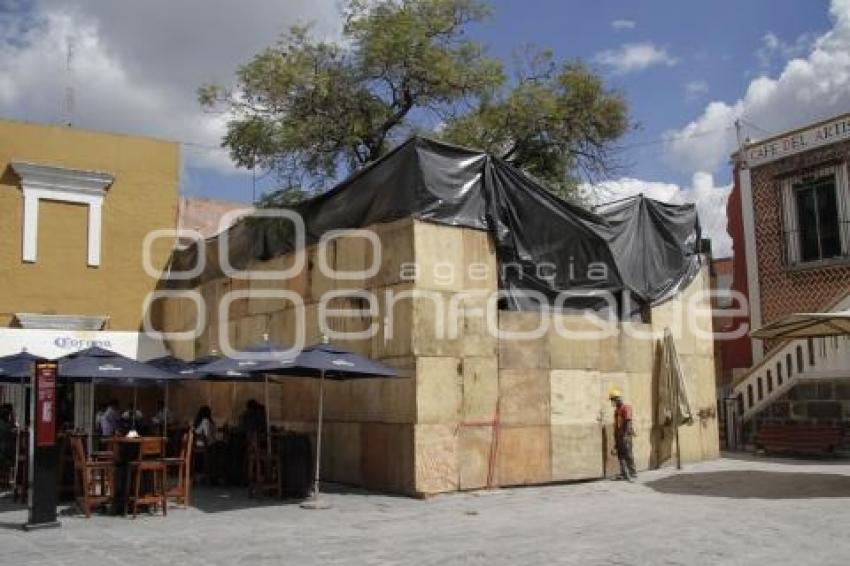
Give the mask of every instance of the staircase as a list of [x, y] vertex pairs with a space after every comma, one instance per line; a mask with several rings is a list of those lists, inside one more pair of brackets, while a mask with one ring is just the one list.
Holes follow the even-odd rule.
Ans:
[[[742, 422], [747, 422], [792, 388], [796, 384], [807, 381], [850, 377], [850, 337], [834, 337], [793, 340], [787, 341], [768, 352], [764, 359], [733, 385], [732, 394], [737, 399]], [[843, 310], [846, 300], [834, 306], [834, 310]]]

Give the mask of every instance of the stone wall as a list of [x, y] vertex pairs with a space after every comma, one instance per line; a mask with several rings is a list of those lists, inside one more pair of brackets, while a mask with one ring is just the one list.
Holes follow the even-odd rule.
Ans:
[[[232, 290], [289, 290], [304, 301], [305, 343], [316, 343], [322, 334], [319, 322], [320, 302], [326, 291], [348, 289], [372, 292], [374, 300], [342, 294], [329, 302], [330, 306], [364, 309], [357, 318], [326, 317], [331, 330], [353, 332], [374, 329], [374, 336], [333, 342], [402, 370], [407, 377], [387, 380], [365, 380], [326, 383], [323, 478], [399, 493], [423, 495], [456, 490], [600, 477], [606, 460], [613, 466], [612, 458], [604, 458], [602, 423], [610, 435], [611, 410], [606, 398], [609, 386], [618, 385], [635, 406], [638, 429], [635, 455], [642, 469], [666, 453], [653, 438], [660, 433], [653, 420], [656, 340], [639, 340], [620, 331], [605, 339], [570, 340], [556, 329], [591, 330], [591, 322], [581, 317], [497, 311], [497, 263], [488, 233], [404, 219], [368, 228], [381, 241], [380, 269], [365, 279], [343, 280], [322, 275], [316, 246], [303, 251], [306, 267], [294, 278], [284, 281], [222, 279], [205, 284], [199, 290], [206, 303], [208, 323], [199, 339], [172, 343], [174, 354], [189, 359], [222, 349], [220, 331], [238, 348], [259, 341], [266, 332], [273, 342], [293, 344], [298, 310], [278, 299], [256, 298], [232, 302], [228, 320], [219, 319], [218, 304]], [[708, 287], [707, 269], [682, 296], [653, 310], [651, 324], [637, 324], [635, 330], [646, 333], [676, 324], [684, 328], [679, 344], [694, 406], [707, 410], [714, 408], [714, 369], [711, 337], [696, 339], [685, 323], [689, 316], [711, 332], [710, 311], [701, 315], [679, 308], [692, 291]], [[249, 396], [262, 400], [263, 384], [194, 383], [178, 387], [172, 398], [180, 419], [190, 418], [201, 401], [211, 404], [217, 422], [234, 422]], [[309, 379], [289, 379], [271, 386], [270, 418], [276, 425], [309, 432], [315, 431], [318, 383]], [[370, 267], [375, 252], [367, 239], [346, 235], [328, 245], [327, 262], [340, 272]], [[716, 422], [708, 416], [694, 425], [681, 427], [683, 455], [687, 461], [717, 456]], [[158, 307], [165, 330], [186, 330], [195, 325], [194, 307], [186, 300], [167, 299]], [[498, 332], [526, 332], [544, 323], [550, 328], [529, 340], [497, 339]], [[250, 267], [259, 271], [280, 270], [292, 265], [296, 257], [287, 256]]]

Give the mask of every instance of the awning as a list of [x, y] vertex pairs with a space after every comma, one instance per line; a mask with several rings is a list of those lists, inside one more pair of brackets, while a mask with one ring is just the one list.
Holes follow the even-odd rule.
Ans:
[[785, 339], [841, 336], [850, 335], [850, 310], [843, 311], [816, 313], [795, 313], [779, 319], [751, 332], [752, 338], [765, 339]]

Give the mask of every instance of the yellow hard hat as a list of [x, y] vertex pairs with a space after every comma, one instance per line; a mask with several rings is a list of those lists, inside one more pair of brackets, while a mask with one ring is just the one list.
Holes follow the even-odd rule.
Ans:
[[620, 390], [616, 387], [612, 387], [609, 391], [609, 398], [612, 399], [622, 397], [622, 394]]

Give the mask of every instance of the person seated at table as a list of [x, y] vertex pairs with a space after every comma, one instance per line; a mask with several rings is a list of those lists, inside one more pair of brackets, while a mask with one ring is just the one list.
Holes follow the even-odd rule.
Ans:
[[241, 426], [249, 437], [253, 434], [262, 435], [266, 434], [266, 414], [265, 407], [253, 399], [249, 399], [246, 404], [246, 408], [241, 417]]
[[100, 429], [100, 435], [108, 437], [113, 436], [116, 432], [118, 428], [120, 420], [119, 409], [119, 404], [116, 399], [112, 399], [108, 404], [105, 410], [99, 421]]
[[164, 400], [157, 400], [157, 410], [151, 420], [154, 426], [163, 426], [171, 417], [170, 413], [165, 406]]
[[203, 405], [197, 412], [193, 425], [196, 442], [196, 446], [201, 447], [209, 447], [214, 441], [215, 425], [212, 418], [211, 409], [208, 405]]

